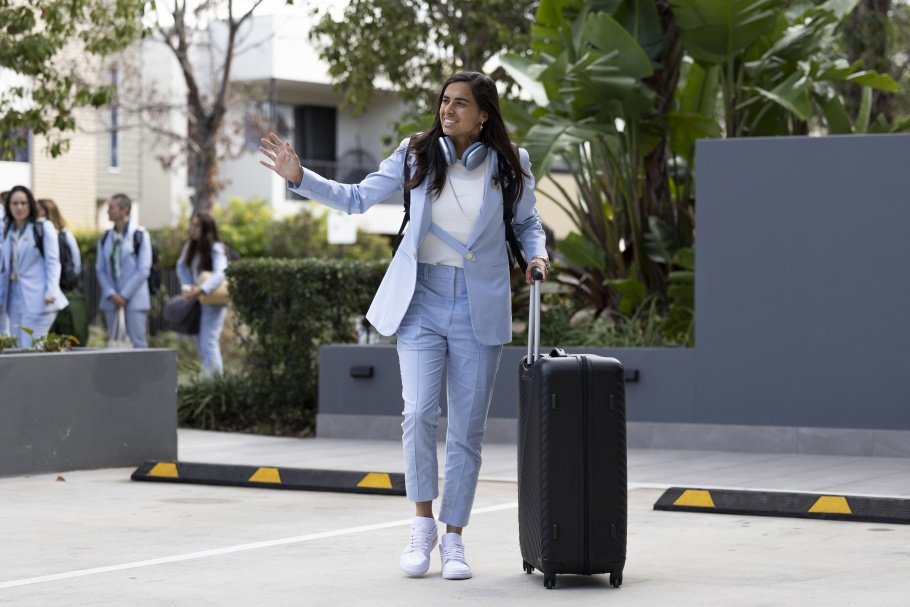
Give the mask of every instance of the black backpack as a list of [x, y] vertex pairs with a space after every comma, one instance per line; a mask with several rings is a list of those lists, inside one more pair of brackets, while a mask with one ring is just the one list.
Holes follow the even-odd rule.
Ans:
[[[159, 293], [161, 283], [159, 265], [159, 250], [157, 245], [152, 241], [150, 235], [151, 253], [151, 267], [148, 282], [150, 296]], [[143, 234], [148, 231], [143, 228], [138, 228], [134, 233], [133, 239], [134, 251], [134, 255], [138, 258], [143, 238]], [[101, 246], [105, 244], [111, 230], [109, 229], [102, 235]]]
[[[61, 290], [65, 292], [79, 288], [80, 278], [75, 272], [75, 263], [64, 232], [61, 229], [58, 233], [59, 258], [61, 266], [61, 273], [59, 283]], [[39, 221], [34, 223], [35, 243], [40, 255], [44, 258], [44, 235], [43, 222]]]
[[[508, 246], [510, 266], [517, 262], [523, 273], [527, 271], [527, 264], [522, 253], [520, 244], [515, 234], [512, 224], [514, 217], [514, 208], [517, 182], [515, 174], [510, 165], [503, 159], [502, 155], [497, 154], [498, 166], [498, 174], [494, 176], [495, 188], [503, 187], [503, 217], [505, 228], [505, 235]], [[410, 178], [410, 169], [406, 156], [403, 169], [404, 185], [404, 218], [393, 245], [393, 258], [397, 250], [405, 228], [409, 221], [410, 215], [410, 190], [406, 185]]]

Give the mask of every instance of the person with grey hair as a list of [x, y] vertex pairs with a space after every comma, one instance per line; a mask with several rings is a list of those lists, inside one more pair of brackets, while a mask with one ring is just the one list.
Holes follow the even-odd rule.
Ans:
[[[96, 271], [102, 294], [99, 307], [105, 314], [109, 334], [118, 328], [121, 333], [125, 331], [134, 348], [146, 348], [147, 316], [151, 306], [151, 298], [148, 283], [152, 262], [152, 248], [150, 236], [147, 230], [130, 221], [131, 199], [125, 194], [115, 194], [107, 201], [108, 216], [115, 226], [103, 233], [99, 239], [97, 249]], [[118, 326], [121, 309], [124, 314], [125, 327]]]

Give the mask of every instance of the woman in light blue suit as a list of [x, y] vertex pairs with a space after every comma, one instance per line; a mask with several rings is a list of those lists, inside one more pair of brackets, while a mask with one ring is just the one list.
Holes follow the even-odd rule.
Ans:
[[[480, 469], [482, 438], [503, 344], [511, 341], [510, 271], [502, 204], [513, 204], [514, 228], [531, 266], [547, 272], [545, 237], [535, 206], [534, 185], [527, 153], [511, 143], [500, 111], [496, 84], [482, 73], [462, 73], [453, 76], [440, 88], [435, 119], [430, 129], [402, 142], [395, 152], [359, 184], [347, 185], [325, 179], [302, 167], [292, 147], [273, 134], [262, 140], [263, 165], [288, 180], [291, 190], [349, 214], [362, 213], [404, 187], [404, 162], [409, 164], [410, 224], [366, 316], [382, 335], [397, 333], [404, 402], [403, 441], [407, 495], [416, 505], [416, 516], [412, 524], [410, 542], [400, 557], [401, 568], [414, 577], [426, 574], [437, 535], [431, 502], [439, 495], [436, 444], [442, 371], [447, 368], [448, 423], [444, 480], [439, 518], [447, 527], [439, 545], [444, 579], [467, 579], [473, 575], [465, 559], [462, 532], [468, 522]], [[514, 200], [504, 201], [502, 184], [506, 178], [518, 182]], [[500, 156], [510, 169], [499, 173]]]
[[[228, 263], [225, 246], [220, 239], [214, 218], [206, 212], [196, 212], [191, 220], [190, 239], [183, 248], [177, 266], [177, 273], [184, 291], [184, 298], [191, 300], [210, 293], [216, 289], [226, 280], [225, 273]], [[220, 374], [224, 371], [220, 347], [220, 338], [227, 310], [227, 305], [202, 304], [199, 333], [196, 340], [203, 373], [207, 375]], [[202, 272], [212, 273], [203, 281], [199, 280]]]
[[[3, 243], [0, 249], [0, 311], [8, 315], [11, 335], [18, 338], [18, 347], [27, 348], [31, 347], [33, 340], [46, 335], [59, 310], [67, 307], [68, 301], [59, 287], [60, 266], [57, 231], [51, 223], [39, 219], [36, 201], [29, 189], [23, 186], [15, 186], [10, 190], [7, 201]], [[41, 221], [43, 255], [36, 242], [37, 233], [35, 227], [37, 221]], [[31, 329], [31, 335], [24, 331], [23, 327]]]
[[[147, 348], [146, 334], [147, 316], [151, 303], [148, 281], [152, 261], [151, 242], [148, 231], [130, 222], [131, 200], [126, 194], [115, 194], [108, 202], [108, 217], [114, 224], [114, 228], [106, 232], [99, 238], [97, 249], [96, 271], [101, 290], [100, 309], [105, 312], [109, 333], [117, 322], [118, 310], [123, 308], [125, 312], [126, 332], [134, 348]], [[134, 233], [141, 230], [140, 250], [136, 250]]]

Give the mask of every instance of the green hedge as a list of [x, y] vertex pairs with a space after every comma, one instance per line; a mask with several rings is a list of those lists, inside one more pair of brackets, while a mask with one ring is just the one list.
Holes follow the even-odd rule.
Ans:
[[280, 260], [276, 259], [244, 259], [231, 264], [227, 272], [233, 304], [241, 323], [249, 328], [251, 334], [245, 341], [249, 354], [249, 403], [258, 413], [252, 417], [269, 418], [276, 433], [283, 433], [282, 428], [301, 428], [314, 425], [318, 382], [318, 347], [322, 344], [355, 342], [357, 337], [355, 319], [366, 312], [387, 267], [387, 261], [364, 262], [315, 259]]

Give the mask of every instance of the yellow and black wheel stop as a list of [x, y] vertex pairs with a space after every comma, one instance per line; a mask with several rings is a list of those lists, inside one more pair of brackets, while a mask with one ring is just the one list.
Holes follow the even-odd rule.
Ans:
[[811, 518], [817, 519], [898, 524], [910, 524], [910, 499], [858, 496], [760, 491], [686, 488], [674, 487], [667, 490], [654, 505], [654, 510], [784, 517]]
[[165, 482], [316, 491], [344, 492], [404, 496], [405, 492], [404, 475], [399, 473], [366, 472], [310, 469], [173, 462], [146, 461], [132, 474], [131, 479], [138, 481]]

